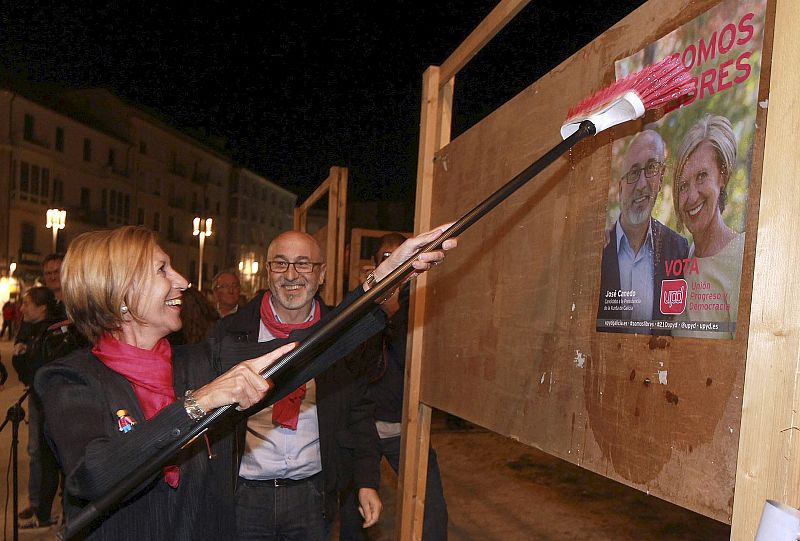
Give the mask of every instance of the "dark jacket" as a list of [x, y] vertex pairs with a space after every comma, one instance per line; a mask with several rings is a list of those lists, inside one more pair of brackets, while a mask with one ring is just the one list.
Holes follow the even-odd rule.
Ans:
[[[87, 503], [104, 495], [122, 480], [137, 471], [165, 446], [179, 439], [192, 425], [180, 399], [146, 421], [132, 387], [124, 377], [108, 368], [85, 348], [46, 365], [36, 374], [35, 385], [44, 405], [45, 431], [66, 476], [65, 509], [68, 522]], [[233, 485], [230, 473], [234, 462], [232, 432], [216, 426], [208, 434], [215, 456], [211, 460], [204, 439], [200, 438], [176, 457], [175, 463], [180, 465], [180, 483], [177, 489], [169, 488], [160, 473], [152, 477], [102, 519], [93, 524], [86, 533], [86, 538], [94, 540], [213, 540], [234, 538]], [[187, 389], [196, 389], [216, 377], [209, 347], [205, 343], [173, 349], [173, 380], [176, 396], [181, 397]], [[120, 432], [117, 412], [123, 408], [137, 423], [129, 433]]]
[[[373, 404], [366, 396], [366, 381], [362, 378], [356, 378], [345, 363], [335, 363], [315, 377], [317, 388], [317, 409], [324, 490], [324, 512], [329, 521], [334, 519], [338, 504], [339, 493], [365, 487], [378, 489], [380, 479], [378, 438], [374, 423]], [[212, 334], [224, 349], [227, 341], [257, 343], [260, 323], [260, 308], [264, 292], [260, 292], [253, 300], [233, 314], [219, 321]], [[385, 320], [381, 311], [377, 308], [365, 318], [369, 325], [346, 332], [322, 354], [339, 359], [353, 351], [360, 343], [382, 329]], [[246, 412], [251, 414], [276, 401], [310, 379], [306, 371], [295, 371], [275, 381], [277, 387], [265, 403]], [[308, 329], [293, 332], [288, 339], [277, 339], [267, 343], [276, 348], [285, 343], [302, 339], [318, 327], [319, 323]], [[238, 453], [240, 459], [244, 448], [246, 422], [242, 421], [238, 431]], [[362, 288], [358, 288], [337, 307], [336, 313], [359, 296]], [[322, 323], [332, 316], [329, 309], [318, 299], [322, 307]]]
[[367, 395], [375, 404], [375, 420], [396, 423], [402, 422], [402, 409], [404, 394], [406, 350], [408, 327], [409, 283], [400, 288], [399, 299], [399, 309], [388, 321], [383, 331], [365, 342], [347, 360], [352, 371], [365, 377], [369, 383]]
[[24, 353], [13, 357], [12, 362], [14, 367], [18, 374], [20, 381], [29, 386], [33, 383], [35, 373], [44, 365], [54, 360], [65, 356], [75, 350], [89, 346], [87, 341], [69, 320], [47, 320], [28, 326], [27, 330], [30, 334], [25, 341], [27, 349]]
[[[677, 259], [684, 259], [688, 257], [688, 243], [685, 238], [661, 223], [655, 219], [651, 219], [654, 252], [653, 257], [654, 269], [653, 278], [653, 304], [651, 308], [651, 320], [671, 320], [674, 316], [662, 314], [660, 308], [661, 287], [662, 281], [667, 279], [665, 263]], [[620, 289], [620, 279], [615, 226], [611, 232], [611, 237], [603, 252], [601, 268], [601, 283], [597, 319], [630, 319], [631, 311], [607, 310], [605, 300], [607, 291], [615, 291]], [[650, 334], [669, 334], [669, 331], [654, 330]], [[671, 275], [669, 279], [683, 278], [683, 272], [679, 275]], [[613, 329], [598, 327], [598, 330], [613, 331]], [[620, 332], [632, 332], [627, 330]]]

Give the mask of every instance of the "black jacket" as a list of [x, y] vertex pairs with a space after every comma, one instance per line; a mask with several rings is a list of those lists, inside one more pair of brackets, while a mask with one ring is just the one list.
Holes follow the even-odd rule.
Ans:
[[[366, 487], [378, 489], [380, 477], [378, 438], [374, 423], [374, 406], [366, 396], [366, 381], [362, 378], [356, 378], [345, 363], [336, 362], [315, 377], [317, 388], [317, 408], [324, 489], [325, 516], [332, 521], [338, 508], [338, 496], [348, 491]], [[224, 350], [228, 342], [257, 343], [260, 323], [260, 308], [264, 292], [260, 292], [255, 298], [235, 313], [219, 321], [212, 334]], [[360, 343], [381, 330], [386, 320], [377, 307], [355, 328], [342, 334], [340, 338], [326, 349], [322, 356], [338, 359], [353, 351]], [[277, 387], [265, 403], [247, 412], [251, 414], [276, 401], [310, 379], [307, 371], [299, 369], [275, 381]], [[276, 348], [285, 343], [302, 339], [318, 327], [319, 323], [307, 329], [293, 332], [288, 339], [279, 339], [264, 343]], [[242, 421], [238, 431], [238, 453], [240, 459], [244, 448], [246, 421]], [[334, 314], [361, 295], [361, 288], [357, 288], [336, 308]], [[322, 307], [322, 323], [332, 315], [326, 306], [318, 299]]]
[[[193, 424], [179, 399], [146, 421], [132, 387], [125, 377], [108, 368], [88, 350], [84, 349], [41, 367], [35, 378], [35, 387], [44, 404], [45, 430], [66, 477], [65, 510], [68, 522], [87, 503], [104, 495], [123, 479], [135, 473], [165, 446], [179, 439]], [[176, 457], [175, 463], [180, 465], [180, 483], [177, 489], [170, 488], [159, 474], [153, 476], [131, 495], [88, 529], [85, 538], [95, 540], [214, 540], [235, 538], [232, 471], [234, 460], [232, 431], [218, 426], [208, 433], [215, 457], [210, 460], [205, 440], [201, 437]], [[186, 389], [196, 389], [216, 377], [211, 350], [206, 343], [175, 348], [173, 352], [173, 383], [177, 398], [183, 396]], [[120, 432], [117, 412], [124, 408], [137, 423], [129, 433]]]

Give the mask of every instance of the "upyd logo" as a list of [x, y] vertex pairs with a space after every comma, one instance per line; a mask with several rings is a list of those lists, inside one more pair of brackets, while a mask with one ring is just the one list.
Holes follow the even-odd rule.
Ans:
[[686, 307], [687, 287], [687, 282], [683, 279], [673, 279], [671, 280], [662, 280], [662, 284], [660, 302], [660, 310], [663, 315], [677, 315], [683, 313]]

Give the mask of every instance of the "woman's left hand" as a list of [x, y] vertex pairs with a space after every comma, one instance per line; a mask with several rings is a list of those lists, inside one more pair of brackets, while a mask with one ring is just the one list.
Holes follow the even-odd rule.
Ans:
[[376, 282], [378, 282], [410, 258], [414, 257], [413, 266], [416, 272], [412, 276], [426, 271], [444, 260], [446, 251], [453, 249], [457, 246], [457, 238], [452, 238], [444, 241], [441, 249], [430, 252], [417, 254], [419, 250], [442, 235], [453, 223], [447, 223], [430, 231], [408, 239], [393, 251], [391, 255], [378, 266], [374, 271]]

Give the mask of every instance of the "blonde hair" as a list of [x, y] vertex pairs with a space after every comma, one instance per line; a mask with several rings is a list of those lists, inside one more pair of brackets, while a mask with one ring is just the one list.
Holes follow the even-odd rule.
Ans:
[[731, 123], [725, 116], [706, 114], [693, 125], [684, 137], [677, 155], [677, 165], [673, 180], [673, 203], [679, 226], [682, 230], [683, 225], [680, 215], [680, 206], [679, 197], [682, 172], [691, 154], [704, 142], [709, 142], [714, 150], [717, 158], [717, 165], [724, 181], [720, 194], [718, 204], [720, 212], [724, 210], [727, 198], [726, 188], [736, 164], [737, 144]]
[[117, 229], [88, 232], [80, 235], [72, 241], [63, 261], [61, 271], [63, 300], [69, 316], [84, 335], [94, 344], [103, 334], [119, 330], [123, 322], [123, 305], [127, 307], [127, 312], [135, 321], [143, 322], [139, 314], [141, 292], [148, 290], [153, 280], [153, 253], [158, 244], [156, 234], [143, 227], [125, 226]]

